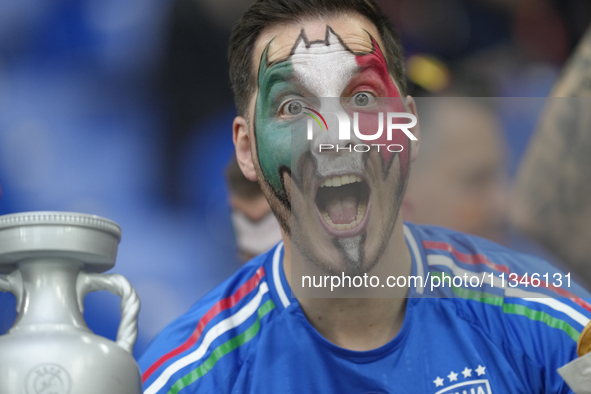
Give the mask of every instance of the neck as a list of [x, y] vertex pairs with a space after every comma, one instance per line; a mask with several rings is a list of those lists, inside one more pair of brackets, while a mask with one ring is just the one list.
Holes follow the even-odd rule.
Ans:
[[[384, 345], [393, 339], [399, 332], [405, 316], [408, 288], [399, 289], [388, 298], [298, 298], [301, 307], [308, 320], [324, 338], [336, 345], [350, 350], [361, 351], [371, 350]], [[380, 266], [394, 276], [409, 276], [411, 272], [411, 257], [404, 237], [401, 220], [398, 220], [388, 244], [376, 267]], [[291, 287], [291, 254], [292, 248], [291, 241], [284, 233], [284, 251], [283, 267], [288, 282]]]

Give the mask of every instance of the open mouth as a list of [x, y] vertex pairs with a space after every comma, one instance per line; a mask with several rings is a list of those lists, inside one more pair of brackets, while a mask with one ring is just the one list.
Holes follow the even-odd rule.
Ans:
[[363, 220], [367, 212], [370, 191], [366, 181], [359, 176], [351, 174], [350, 175], [336, 176], [325, 179], [320, 185], [317, 190], [315, 201], [319, 211], [326, 224], [336, 230], [348, 230], [356, 228]]

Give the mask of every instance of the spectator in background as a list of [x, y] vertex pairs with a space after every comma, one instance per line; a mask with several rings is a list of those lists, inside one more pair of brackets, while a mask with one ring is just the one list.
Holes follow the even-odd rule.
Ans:
[[576, 51], [563, 71], [563, 75], [554, 86], [552, 94], [553, 98], [549, 99], [534, 136], [519, 170], [512, 217], [517, 228], [529, 236], [541, 243], [584, 279], [591, 285], [591, 244], [589, 240], [591, 236], [591, 165], [589, 153], [591, 149], [591, 70], [591, 26], [581, 41]]
[[226, 178], [230, 195], [228, 200], [232, 210], [232, 219], [240, 261], [245, 262], [258, 255], [267, 251], [281, 240], [281, 229], [258, 183], [248, 180], [242, 173], [234, 156], [226, 170]]
[[[457, 230], [487, 238], [518, 251], [540, 256], [564, 272], [572, 272], [572, 277], [587, 289], [591, 289], [591, 270], [586, 262], [588, 253], [584, 253], [586, 236], [571, 237], [572, 232], [560, 230], [567, 223], [578, 228], [580, 234], [589, 234], [586, 208], [590, 200], [584, 189], [590, 183], [579, 179], [589, 174], [589, 168], [575, 152], [572, 157], [574, 166], [568, 167], [552, 162], [541, 164], [542, 138], [554, 138], [563, 130], [550, 121], [569, 106], [577, 114], [577, 109], [590, 101], [567, 99], [550, 101], [545, 117], [516, 182], [516, 204], [511, 204], [509, 183], [507, 173], [507, 153], [500, 120], [495, 105], [499, 98], [424, 97], [417, 99], [421, 117], [421, 154], [413, 165], [402, 207], [403, 219], [418, 224], [432, 224]], [[461, 96], [485, 96], [486, 90], [476, 78], [471, 85], [464, 75], [449, 92]], [[588, 144], [584, 126], [588, 115], [580, 113], [581, 127], [572, 132], [581, 135], [577, 140], [582, 152]], [[579, 211], [565, 212], [565, 193], [578, 197]], [[562, 143], [545, 144], [547, 151], [544, 160], [554, 155], [556, 146], [563, 147]], [[589, 35], [575, 59], [581, 59], [589, 40]], [[571, 91], [577, 86], [586, 95], [584, 84], [578, 86], [571, 79]], [[566, 175], [565, 168], [578, 168], [575, 174]], [[557, 89], [566, 90], [564, 80], [557, 82]], [[544, 222], [544, 214], [551, 216], [551, 222]], [[536, 186], [539, 192], [524, 193]], [[532, 160], [538, 160], [538, 166], [532, 167]], [[547, 211], [539, 209], [543, 201]], [[580, 78], [584, 80], [586, 73], [580, 72]], [[580, 254], [579, 261], [573, 256]], [[562, 182], [552, 187], [547, 185]]]
[[433, 224], [488, 238], [497, 242], [504, 243], [507, 229], [507, 197], [508, 193], [505, 161], [506, 155], [501, 126], [493, 109], [489, 107], [491, 100], [479, 99], [433, 97], [418, 99], [418, 106], [421, 111], [421, 126], [422, 136], [420, 157], [413, 165], [402, 207], [403, 219], [419, 224]]

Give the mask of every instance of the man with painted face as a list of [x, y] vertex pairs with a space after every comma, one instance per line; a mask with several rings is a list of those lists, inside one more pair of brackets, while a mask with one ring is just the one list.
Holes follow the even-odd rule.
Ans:
[[[229, 50], [231, 76], [239, 115], [234, 121], [233, 134], [238, 162], [246, 178], [258, 181], [282, 227], [283, 241], [269, 252], [253, 259], [162, 332], [140, 359], [145, 393], [447, 393], [570, 392], [555, 369], [575, 358], [578, 336], [591, 317], [591, 304], [576, 296], [587, 294], [539, 258], [518, 254], [486, 240], [440, 228], [403, 224], [398, 215], [411, 163], [418, 155], [418, 126], [404, 131], [405, 113], [417, 116], [414, 101], [405, 95], [401, 47], [386, 18], [371, 0], [260, 0], [251, 6], [234, 28]], [[334, 278], [369, 276], [380, 281], [339, 288], [331, 294]], [[320, 297], [307, 291], [302, 273], [324, 282]], [[535, 281], [527, 279], [534, 272], [548, 275]], [[476, 289], [465, 278], [480, 280]]]

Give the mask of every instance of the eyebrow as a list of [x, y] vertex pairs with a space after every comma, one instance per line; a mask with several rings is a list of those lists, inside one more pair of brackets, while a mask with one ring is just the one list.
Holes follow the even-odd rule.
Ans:
[[389, 76], [390, 74], [387, 68], [385, 70], [381, 67], [380, 60], [373, 56], [363, 65], [357, 65], [357, 67], [354, 71], [352, 79], [353, 78], [357, 77], [367, 71], [373, 70], [377, 72], [380, 71], [384, 71], [384, 74]]
[[[265, 61], [265, 66], [266, 68], [270, 68], [274, 66], [275, 65], [288, 61], [290, 57], [289, 55], [283, 58], [278, 59], [273, 61], [269, 61], [268, 58], [268, 51], [270, 50], [270, 46], [277, 36], [274, 36], [267, 44], [264, 49], [261, 55], [261, 57], [259, 65], [259, 71], [263, 60]], [[263, 58], [264, 55], [264, 60]]]
[[[293, 72], [287, 70], [287, 64], [281, 64], [286, 62], [282, 62], [275, 65], [268, 66], [262, 73], [259, 74], [263, 76], [264, 83], [271, 86], [279, 82], [293, 82], [295, 78], [289, 77]], [[261, 84], [261, 80], [259, 78], [259, 89]]]
[[269, 68], [276, 66], [289, 61], [292, 57], [292, 55], [289, 55], [289, 56], [271, 61], [268, 61], [267, 59], [266, 67]]

